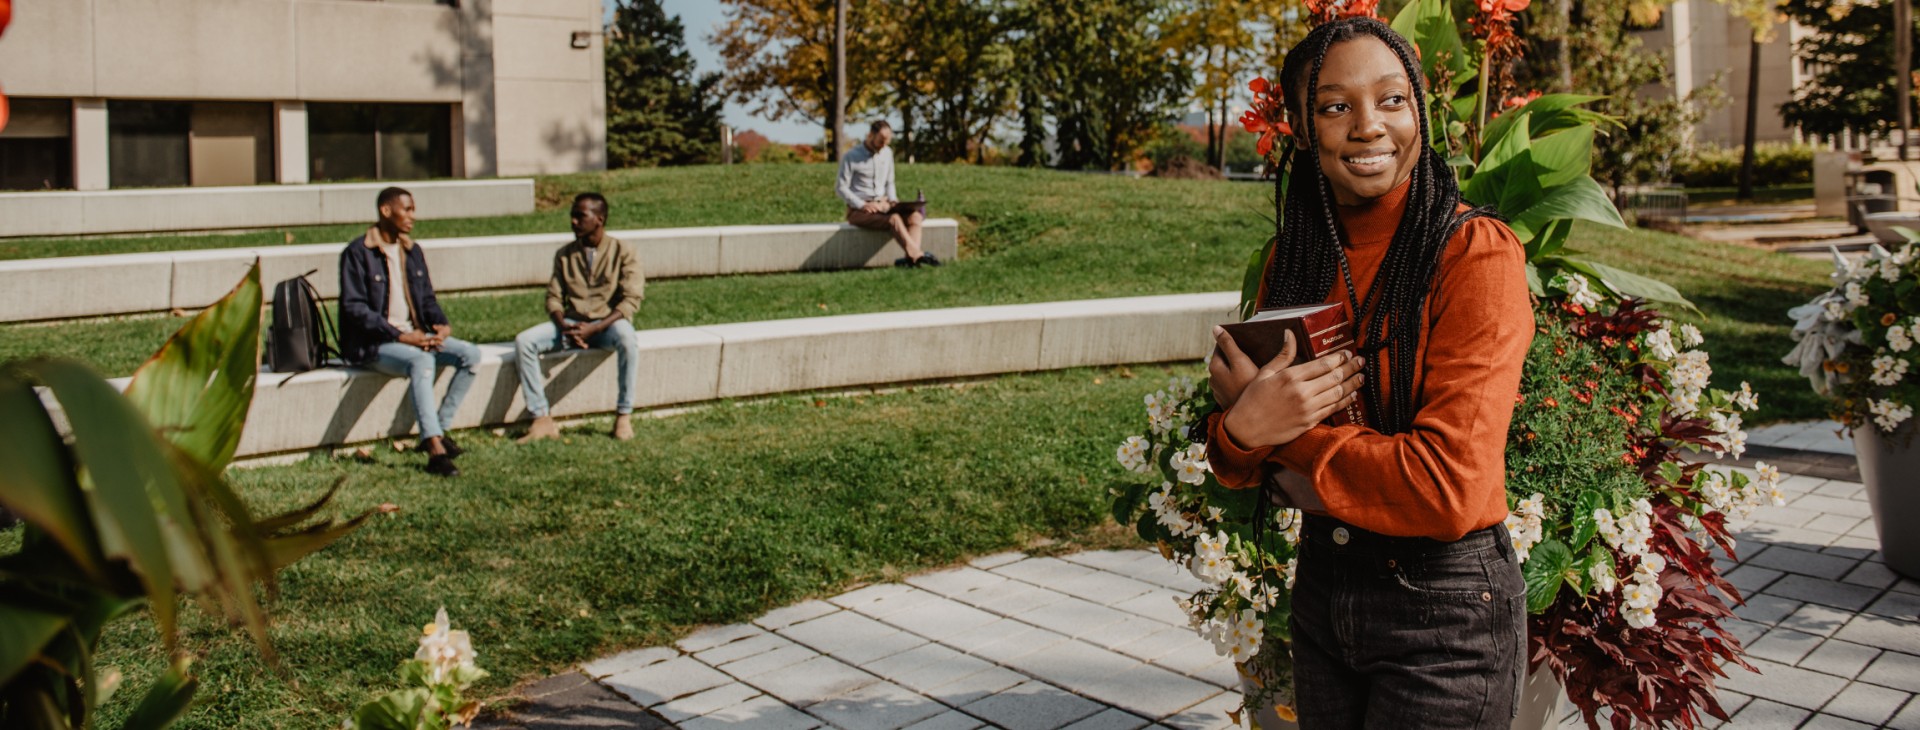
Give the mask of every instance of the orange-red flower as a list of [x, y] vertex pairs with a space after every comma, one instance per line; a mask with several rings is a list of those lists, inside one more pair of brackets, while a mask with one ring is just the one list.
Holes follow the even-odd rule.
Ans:
[[1257, 153], [1263, 157], [1269, 157], [1277, 139], [1282, 136], [1292, 136], [1292, 131], [1285, 120], [1284, 93], [1280, 85], [1271, 83], [1263, 77], [1257, 77], [1248, 84], [1254, 98], [1252, 109], [1244, 113], [1240, 119], [1243, 126], [1248, 132], [1259, 135], [1256, 148]]
[[1321, 25], [1338, 19], [1352, 17], [1362, 17], [1379, 18], [1377, 11], [1379, 0], [1303, 0], [1303, 4], [1308, 11], [1314, 25]]
[[1504, 108], [1510, 109], [1523, 106], [1540, 97], [1542, 93], [1537, 90], [1529, 92], [1526, 96], [1513, 96], [1508, 98], [1504, 103]]

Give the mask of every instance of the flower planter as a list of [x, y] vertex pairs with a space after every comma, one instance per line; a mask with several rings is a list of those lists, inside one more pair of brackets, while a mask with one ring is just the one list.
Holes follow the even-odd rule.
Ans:
[[1883, 559], [1891, 569], [1910, 578], [1920, 579], [1920, 532], [1910, 528], [1920, 519], [1920, 448], [1915, 448], [1914, 425], [1910, 422], [1891, 435], [1882, 433], [1871, 423], [1853, 429], [1857, 460], [1870, 503]]
[[[1253, 726], [1259, 730], [1297, 730], [1299, 726], [1296, 721], [1282, 719], [1272, 706], [1260, 708], [1252, 713]], [[1241, 681], [1243, 692], [1250, 694], [1254, 689], [1252, 682], [1243, 671]]]
[[1573, 710], [1572, 703], [1567, 699], [1565, 687], [1545, 664], [1527, 676], [1520, 689], [1521, 694], [1518, 712], [1511, 725], [1512, 730], [1546, 730], [1559, 727], [1560, 720]]

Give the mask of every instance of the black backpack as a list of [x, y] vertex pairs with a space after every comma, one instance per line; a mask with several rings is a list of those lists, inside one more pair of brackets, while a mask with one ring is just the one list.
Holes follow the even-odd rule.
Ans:
[[323, 367], [327, 358], [340, 356], [336, 345], [337, 337], [333, 324], [320, 304], [322, 298], [307, 277], [317, 273], [317, 268], [300, 276], [277, 282], [273, 296], [273, 315], [269, 332], [268, 361], [272, 372], [303, 372]]

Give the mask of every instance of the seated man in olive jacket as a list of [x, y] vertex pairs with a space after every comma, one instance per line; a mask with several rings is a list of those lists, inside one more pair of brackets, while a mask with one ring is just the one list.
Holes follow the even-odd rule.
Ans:
[[635, 248], [604, 232], [609, 205], [601, 194], [590, 192], [576, 196], [571, 213], [571, 226], [576, 239], [556, 252], [545, 305], [551, 321], [529, 328], [516, 336], [517, 362], [526, 408], [535, 417], [521, 443], [560, 436], [549, 409], [540, 362], [540, 355], [553, 350], [595, 347], [615, 349], [617, 356], [618, 393], [613, 437], [624, 441], [633, 437], [631, 418], [640, 344], [631, 320], [643, 299], [644, 277]]
[[[449, 320], [438, 304], [421, 247], [410, 236], [416, 213], [412, 196], [404, 189], [389, 186], [377, 195], [378, 223], [346, 246], [340, 258], [339, 337], [344, 360], [393, 376], [410, 378], [409, 391], [421, 435], [419, 450], [430, 454], [426, 471], [443, 477], [460, 474], [452, 460], [463, 452], [444, 431], [472, 384], [482, 355], [476, 345], [451, 337]], [[437, 366], [455, 367], [447, 392], [436, 410], [433, 402]]]

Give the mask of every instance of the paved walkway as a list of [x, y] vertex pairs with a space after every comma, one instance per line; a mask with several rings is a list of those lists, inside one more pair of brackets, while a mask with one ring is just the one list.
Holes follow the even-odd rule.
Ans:
[[[1150, 551], [1135, 550], [1038, 557], [1011, 552], [977, 559], [970, 564], [776, 610], [749, 623], [710, 628], [669, 647], [648, 648], [605, 658], [528, 688], [529, 706], [480, 725], [494, 728], [666, 727], [701, 728], [1065, 728], [1213, 728], [1230, 726], [1223, 713], [1239, 703], [1234, 669], [1188, 628], [1172, 597], [1197, 588], [1196, 580]], [[1898, 577], [1877, 560], [1877, 542], [1862, 488], [1858, 483], [1799, 474], [1782, 481], [1790, 504], [1761, 510], [1736, 528], [1742, 561], [1725, 563], [1729, 580], [1750, 596], [1728, 629], [1745, 643], [1760, 674], [1740, 671], [1720, 685], [1736, 728], [1920, 727], [1920, 583]], [[1758, 449], [1817, 455], [1832, 424], [1804, 424], [1755, 431]]]

